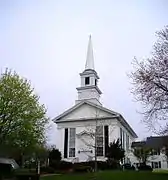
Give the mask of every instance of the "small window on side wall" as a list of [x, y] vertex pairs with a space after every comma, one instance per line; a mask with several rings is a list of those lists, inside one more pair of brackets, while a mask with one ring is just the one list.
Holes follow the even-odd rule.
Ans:
[[95, 79], [95, 86], [97, 86], [97, 79]]
[[90, 79], [91, 78], [87, 77], [85, 79], [85, 85], [89, 85], [90, 83]]

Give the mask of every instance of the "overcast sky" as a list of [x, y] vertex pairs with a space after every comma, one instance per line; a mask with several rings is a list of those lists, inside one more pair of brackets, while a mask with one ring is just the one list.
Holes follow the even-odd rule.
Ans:
[[[131, 62], [135, 55], [139, 58], [148, 57], [152, 49], [152, 46], [156, 39], [155, 35], [155, 31], [162, 29], [168, 22], [168, 0], [116, 0], [65, 0], [0, 0], [0, 66], [2, 71], [7, 67], [14, 70], [31, 81], [32, 85], [41, 98], [41, 102], [45, 104], [48, 110], [49, 117], [53, 118], [74, 104], [77, 97], [76, 87], [80, 86], [80, 80], [79, 73], [83, 71], [85, 64], [88, 39], [89, 34], [91, 34], [94, 49], [95, 67], [100, 77], [99, 86], [103, 93], [101, 100], [104, 106], [122, 114], [141, 139], [151, 134], [140, 121], [142, 116], [136, 112], [141, 109], [141, 106], [134, 102], [130, 90], [131, 87], [130, 82], [126, 74], [132, 69]], [[50, 139], [50, 143], [57, 143], [56, 125], [52, 125]]]

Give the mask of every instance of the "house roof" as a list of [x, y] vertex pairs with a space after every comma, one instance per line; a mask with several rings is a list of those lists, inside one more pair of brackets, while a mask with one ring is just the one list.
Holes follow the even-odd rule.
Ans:
[[147, 146], [154, 148], [161, 148], [167, 145], [168, 145], [168, 136], [157, 136], [153, 137], [148, 137], [146, 143], [147, 141]]
[[153, 136], [149, 137], [145, 140], [147, 141], [143, 141], [133, 142], [132, 145], [133, 148], [140, 147], [147, 147], [155, 149], [162, 148], [163, 148], [163, 147], [168, 145], [168, 136], [154, 136], [152, 137]]
[[[54, 122], [56, 123], [67, 122], [64, 120], [65, 121], [61, 121], [61, 117], [62, 118], [69, 114], [76, 109], [85, 104], [87, 104], [93, 107], [97, 108], [110, 114], [111, 114], [111, 118], [115, 118], [113, 117], [117, 118], [117, 119], [130, 133], [134, 138], [135, 138], [139, 137], [137, 135], [131, 127], [127, 122], [122, 116], [122, 115], [116, 112], [111, 110], [99, 105], [83, 100], [85, 101], [82, 101], [79, 103], [75, 105], [71, 108], [67, 110], [63, 113], [53, 119]], [[86, 118], [85, 120], [87, 120]], [[89, 118], [88, 120], [90, 120]]]
[[132, 142], [132, 146], [130, 147], [135, 148], [140, 148], [145, 146], [146, 145], [146, 141], [138, 141], [136, 142]]

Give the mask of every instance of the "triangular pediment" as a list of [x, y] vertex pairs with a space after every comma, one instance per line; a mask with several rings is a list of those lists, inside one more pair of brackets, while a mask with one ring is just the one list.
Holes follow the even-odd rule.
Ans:
[[57, 123], [60, 122], [62, 122], [74, 120], [87, 120], [99, 118], [108, 118], [113, 117], [119, 114], [117, 113], [116, 113], [99, 105], [94, 104], [86, 101], [87, 102], [82, 102], [74, 106], [57, 117], [53, 120]]

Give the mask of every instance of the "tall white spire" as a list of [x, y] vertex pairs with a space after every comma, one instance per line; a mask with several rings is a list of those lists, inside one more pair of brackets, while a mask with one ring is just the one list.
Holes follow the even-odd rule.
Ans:
[[91, 34], [89, 37], [89, 40], [87, 52], [87, 57], [85, 66], [85, 70], [90, 69], [94, 70], [94, 63], [93, 50], [92, 45]]
[[99, 77], [97, 73], [94, 69], [94, 64], [93, 51], [92, 47], [91, 34], [89, 37], [89, 40], [87, 52], [87, 57], [85, 66], [85, 70], [81, 73], [80, 72], [81, 82], [81, 86], [77, 88], [78, 94], [78, 100], [77, 98], [76, 103], [78, 103], [82, 101], [87, 101], [91, 102], [95, 104], [101, 105], [100, 101], [99, 100], [102, 93], [99, 88], [98, 85], [98, 83]]

